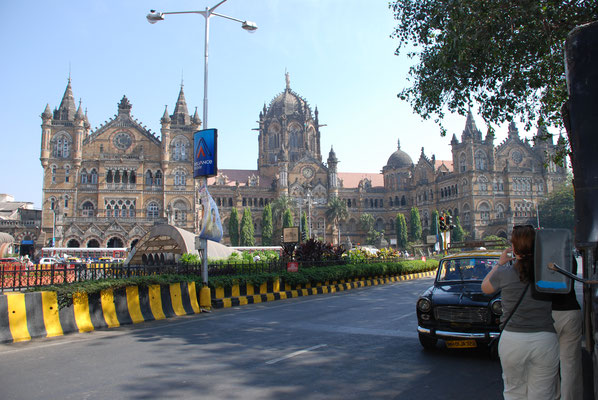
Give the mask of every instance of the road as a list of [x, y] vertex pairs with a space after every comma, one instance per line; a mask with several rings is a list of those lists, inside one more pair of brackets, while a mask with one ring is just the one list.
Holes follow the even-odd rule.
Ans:
[[5, 400], [46, 398], [51, 399], [295, 399], [464, 399], [471, 398], [500, 399], [502, 388], [500, 363], [489, 359], [488, 354], [481, 350], [456, 350], [441, 348], [432, 352], [423, 351], [417, 339], [415, 305], [418, 294], [433, 282], [428, 278], [331, 294], [291, 299], [215, 311], [211, 313], [184, 317], [95, 332], [0, 346], [0, 397]]

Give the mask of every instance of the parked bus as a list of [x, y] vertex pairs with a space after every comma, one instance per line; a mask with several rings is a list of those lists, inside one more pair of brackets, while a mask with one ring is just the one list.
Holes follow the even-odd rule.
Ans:
[[127, 248], [91, 248], [69, 247], [44, 247], [42, 250], [41, 257], [51, 257], [58, 258], [71, 257], [80, 259], [82, 261], [90, 260], [95, 261], [108, 261], [123, 260], [128, 256], [128, 252]]

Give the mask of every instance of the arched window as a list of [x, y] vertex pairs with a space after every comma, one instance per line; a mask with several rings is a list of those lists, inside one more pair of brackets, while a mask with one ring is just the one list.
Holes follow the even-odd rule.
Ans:
[[183, 186], [183, 188], [186, 184], [186, 172], [183, 170], [177, 170], [175, 173], [174, 181], [174, 185], [177, 186]]
[[159, 217], [159, 207], [157, 202], [153, 201], [149, 203], [147, 207], [147, 217], [150, 218], [154, 219]]
[[479, 150], [475, 153], [475, 157], [476, 169], [479, 170], [486, 170], [487, 166], [487, 158], [486, 153], [480, 150]]
[[91, 183], [93, 184], [97, 184], [98, 182], [98, 175], [96, 170], [94, 169], [92, 169], [91, 174]]
[[100, 243], [95, 239], [92, 239], [87, 242], [87, 248], [98, 248], [100, 247]]
[[136, 173], [135, 171], [131, 171], [129, 177], [129, 183], [133, 183], [132, 184], [136, 183]]
[[53, 197], [52, 197], [49, 199], [50, 203], [50, 208], [51, 210], [55, 210], [56, 208], [56, 199]]
[[85, 217], [93, 217], [95, 214], [93, 202], [87, 201], [83, 203], [82, 208], [82, 216]]
[[162, 184], [162, 174], [160, 170], [159, 169], [156, 173], [155, 178], [155, 185], [157, 185], [158, 186]]
[[79, 241], [75, 239], [72, 239], [67, 242], [67, 247], [72, 248], [76, 248], [80, 247], [80, 245]]
[[290, 148], [293, 149], [298, 149], [302, 147], [303, 140], [301, 130], [297, 125], [292, 125], [289, 131], [290, 131]]
[[180, 135], [175, 137], [171, 144], [172, 154], [172, 159], [175, 161], [184, 161], [188, 160], [189, 154], [189, 142], [186, 137]]
[[497, 219], [498, 218], [504, 218], [504, 206], [502, 204], [498, 204], [496, 208]]
[[460, 172], [465, 172], [467, 168], [467, 162], [465, 153], [461, 153], [460, 157], [459, 155], [460, 168]]
[[106, 177], [106, 183], [112, 183], [114, 178], [113, 179], [113, 174], [111, 170], [108, 170]]
[[484, 202], [479, 205], [478, 210], [480, 214], [480, 218], [483, 223], [487, 223], [490, 219], [490, 208], [488, 204]]
[[52, 165], [51, 168], [51, 181], [52, 183], [56, 183], [56, 175], [57, 167], [54, 165]]
[[148, 170], [145, 175], [145, 185], [147, 186], [151, 186], [153, 183], [153, 175], [151, 171], [149, 170]]
[[478, 179], [478, 183], [480, 192], [486, 193], [488, 190], [488, 180], [486, 177], [482, 176], [481, 175]]
[[69, 158], [70, 154], [71, 139], [69, 135], [65, 133], [56, 136], [51, 140], [52, 150], [53, 148], [52, 156], [55, 158]]
[[184, 224], [186, 222], [187, 218], [188, 209], [187, 205], [184, 201], [180, 200], [178, 200], [174, 202], [173, 207], [175, 224], [183, 223]]
[[70, 179], [70, 167], [71, 166], [67, 165], [65, 167], [65, 182], [67, 182], [68, 183]]
[[87, 184], [88, 182], [88, 175], [86, 169], [82, 169], [81, 174], [80, 172], [81, 182], [83, 184]]

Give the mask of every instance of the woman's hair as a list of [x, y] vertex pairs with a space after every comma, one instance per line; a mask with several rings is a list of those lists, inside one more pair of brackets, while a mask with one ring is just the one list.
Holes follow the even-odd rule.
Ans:
[[535, 229], [531, 226], [515, 226], [512, 232], [511, 242], [513, 247], [513, 253], [519, 257], [514, 265], [519, 274], [519, 278], [522, 283], [528, 283], [533, 281], [534, 259]]

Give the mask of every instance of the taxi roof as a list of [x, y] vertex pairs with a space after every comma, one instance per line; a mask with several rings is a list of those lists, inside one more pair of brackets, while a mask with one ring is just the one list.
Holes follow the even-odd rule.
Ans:
[[466, 258], [477, 257], [494, 257], [499, 258], [503, 251], [504, 250], [498, 250], [494, 249], [490, 250], [484, 249], [479, 249], [475, 250], [470, 250], [446, 256], [442, 259]]

